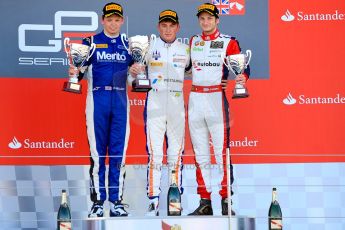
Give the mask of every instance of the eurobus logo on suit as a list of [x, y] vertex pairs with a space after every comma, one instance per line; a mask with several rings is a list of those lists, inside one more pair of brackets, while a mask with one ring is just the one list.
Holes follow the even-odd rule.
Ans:
[[22, 148], [29, 149], [74, 149], [75, 147], [75, 142], [73, 141], [67, 141], [63, 138], [58, 139], [60, 140], [52, 141], [37, 141], [31, 140], [28, 138], [24, 139], [23, 142], [20, 141], [14, 136], [12, 140], [9, 142], [8, 147], [12, 149], [18, 149]]

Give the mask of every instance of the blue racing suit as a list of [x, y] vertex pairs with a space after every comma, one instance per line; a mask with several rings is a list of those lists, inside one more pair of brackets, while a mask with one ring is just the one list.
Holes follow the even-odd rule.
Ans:
[[125, 158], [129, 135], [129, 106], [127, 92], [127, 73], [128, 67], [132, 60], [121, 40], [121, 35], [113, 38], [109, 37], [103, 32], [84, 39], [83, 44], [90, 45], [92, 42], [96, 44], [96, 50], [86, 64], [87, 68], [85, 75], [88, 81], [88, 90], [86, 102], [86, 116], [87, 132], [90, 150], [91, 159], [90, 174], [90, 189], [92, 201], [103, 201], [107, 199], [105, 180], [106, 165], [105, 161], [107, 153], [109, 158], [108, 189], [108, 200], [112, 202], [122, 199], [122, 195], [125, 173]]

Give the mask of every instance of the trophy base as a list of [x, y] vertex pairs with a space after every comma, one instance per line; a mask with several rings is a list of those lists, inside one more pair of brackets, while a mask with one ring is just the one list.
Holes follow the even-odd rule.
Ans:
[[74, 93], [80, 94], [82, 93], [81, 88], [82, 90], [82, 85], [76, 83], [68, 82], [64, 82], [63, 91]]
[[147, 92], [151, 90], [152, 88], [150, 82], [150, 80], [148, 79], [135, 79], [132, 83], [132, 92]]
[[233, 92], [232, 100], [233, 99], [245, 98], [249, 97], [249, 94], [247, 89], [245, 88], [235, 88]]

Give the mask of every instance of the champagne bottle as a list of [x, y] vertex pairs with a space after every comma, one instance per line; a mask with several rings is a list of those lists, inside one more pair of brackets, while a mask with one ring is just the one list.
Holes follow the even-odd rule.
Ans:
[[71, 230], [71, 216], [70, 211], [67, 200], [67, 195], [66, 190], [62, 190], [61, 201], [61, 203], [58, 211], [57, 220], [57, 229], [60, 230]]
[[269, 219], [269, 230], [282, 230], [282, 214], [280, 206], [277, 200], [277, 192], [276, 188], [273, 188], [272, 191], [272, 201], [270, 206], [268, 215]]
[[168, 192], [168, 197], [167, 202], [168, 202], [167, 206], [168, 210], [167, 209], [168, 216], [180, 216], [181, 214], [181, 195], [177, 184], [176, 175], [176, 171], [174, 170], [172, 170], [171, 179], [171, 183]]

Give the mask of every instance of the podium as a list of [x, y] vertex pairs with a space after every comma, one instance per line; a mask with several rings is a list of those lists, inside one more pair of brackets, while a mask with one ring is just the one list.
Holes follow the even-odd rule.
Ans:
[[204, 230], [224, 230], [255, 230], [255, 219], [251, 217], [237, 216], [229, 218], [228, 216], [189, 216], [167, 217], [161, 216], [163, 217], [120, 217], [87, 219], [82, 221], [82, 229], [89, 230], [107, 230], [111, 229], [132, 230]]

